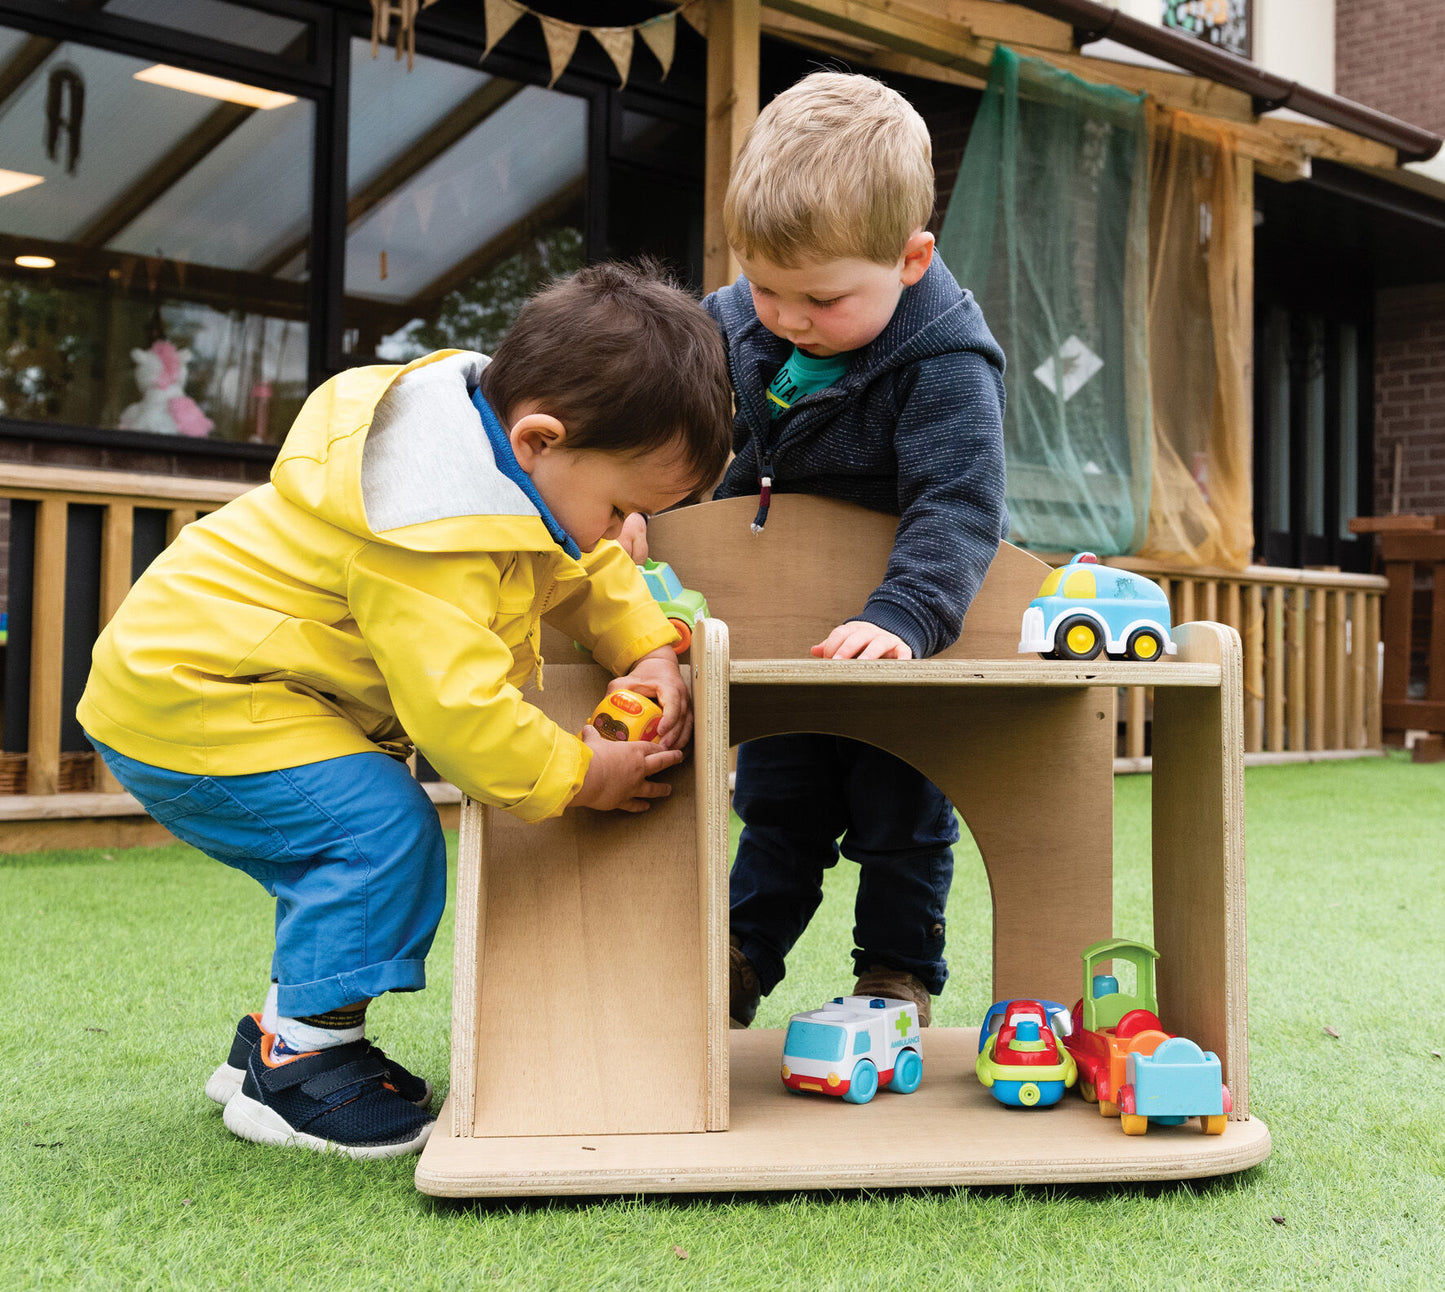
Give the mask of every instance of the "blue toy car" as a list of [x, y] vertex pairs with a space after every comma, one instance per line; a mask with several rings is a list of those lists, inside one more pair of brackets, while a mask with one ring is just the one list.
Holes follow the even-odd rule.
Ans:
[[1091, 660], [1104, 651], [1110, 658], [1149, 661], [1178, 651], [1170, 635], [1171, 615], [1167, 598], [1160, 585], [1136, 573], [1101, 565], [1094, 553], [1082, 552], [1049, 574], [1023, 615], [1019, 653], [1037, 652], [1047, 659]]
[[1132, 1135], [1144, 1135], [1150, 1121], [1163, 1125], [1178, 1125], [1197, 1115], [1205, 1134], [1223, 1134], [1232, 1104], [1228, 1088], [1223, 1084], [1220, 1059], [1212, 1052], [1206, 1052], [1189, 1038], [1175, 1036], [1161, 1041], [1151, 1054], [1132, 1052], [1127, 1056], [1127, 1082], [1119, 1092], [1119, 1108], [1123, 1132]]

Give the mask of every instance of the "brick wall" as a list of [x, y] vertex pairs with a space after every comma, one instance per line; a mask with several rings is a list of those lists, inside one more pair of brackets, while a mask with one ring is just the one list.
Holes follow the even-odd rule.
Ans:
[[1445, 134], [1445, 78], [1440, 71], [1445, 58], [1445, 4], [1439, 0], [1335, 0], [1336, 93], [1432, 131]]
[[1402, 455], [1400, 511], [1407, 514], [1445, 514], [1445, 283], [1384, 290], [1377, 297], [1375, 399], [1376, 468], [1375, 495], [1378, 514], [1391, 511], [1396, 447]]

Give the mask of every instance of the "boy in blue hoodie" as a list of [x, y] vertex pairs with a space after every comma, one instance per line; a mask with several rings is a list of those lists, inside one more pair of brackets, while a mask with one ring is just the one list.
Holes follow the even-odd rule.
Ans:
[[[929, 131], [919, 115], [896, 91], [867, 76], [819, 72], [772, 100], [751, 128], [732, 172], [724, 209], [725, 232], [744, 273], [703, 302], [723, 330], [736, 403], [732, 461], [715, 496], [758, 495], [755, 531], [765, 525], [771, 494], [797, 491], [838, 498], [901, 518], [885, 578], [852, 617], [811, 649], [816, 657], [847, 659], [928, 657], [953, 643], [1007, 526], [1002, 430], [1004, 358], [971, 294], [956, 284], [926, 231], [935, 198]], [[823, 873], [841, 854], [860, 864], [853, 958], [858, 977], [854, 993], [914, 1000], [924, 1026], [945, 980], [945, 911], [959, 826], [950, 802], [931, 782], [899, 759], [860, 742], [800, 733], [748, 742], [739, 750], [734, 805], [744, 825], [731, 880], [731, 1018], [741, 1028], [784, 974], [784, 959], [818, 907]]]

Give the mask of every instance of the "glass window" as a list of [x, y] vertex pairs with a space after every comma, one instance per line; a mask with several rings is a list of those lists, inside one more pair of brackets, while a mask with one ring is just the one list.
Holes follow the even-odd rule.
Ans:
[[1341, 323], [1339, 327], [1339, 424], [1340, 428], [1339, 535], [1342, 540], [1353, 541], [1356, 537], [1348, 528], [1349, 520], [1360, 513], [1359, 480], [1360, 433], [1359, 420], [1359, 353], [1357, 328], [1349, 323]]
[[0, 417], [215, 439], [279, 442], [305, 395], [307, 383], [306, 253], [310, 235], [314, 107], [305, 100], [69, 42], [47, 42], [0, 27], [0, 66], [24, 46], [34, 67], [0, 105], [0, 343]]
[[1265, 345], [1267, 425], [1269, 429], [1269, 478], [1272, 488], [1269, 498], [1269, 513], [1264, 519], [1266, 530], [1287, 531], [1291, 523], [1290, 409], [1291, 391], [1290, 328], [1288, 313], [1277, 307], [1268, 311]]
[[1310, 536], [1325, 535], [1326, 468], [1326, 391], [1324, 321], [1319, 316], [1309, 315], [1304, 320], [1306, 372], [1304, 394], [1305, 516], [1305, 533]]
[[309, 24], [302, 20], [254, 10], [228, 0], [107, 0], [105, 14], [139, 20], [270, 54], [279, 55], [291, 61], [303, 61], [309, 57]]
[[581, 266], [586, 195], [588, 106], [586, 100], [419, 55], [413, 72], [389, 56], [373, 60], [368, 40], [352, 41], [343, 351], [361, 360], [405, 361], [446, 345], [491, 352], [531, 291], [552, 277]]

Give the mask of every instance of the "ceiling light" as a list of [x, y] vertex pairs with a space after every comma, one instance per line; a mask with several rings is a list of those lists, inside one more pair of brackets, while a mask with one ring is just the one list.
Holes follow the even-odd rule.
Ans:
[[239, 82], [158, 63], [135, 73], [134, 79], [207, 97], [267, 110], [295, 102], [297, 96], [262, 89]]
[[55, 267], [56, 261], [51, 257], [40, 255], [20, 255], [15, 258], [15, 264], [21, 267], [35, 269], [47, 269]]
[[44, 182], [44, 177], [37, 175], [4, 169], [0, 169], [0, 196], [8, 195], [34, 186]]

